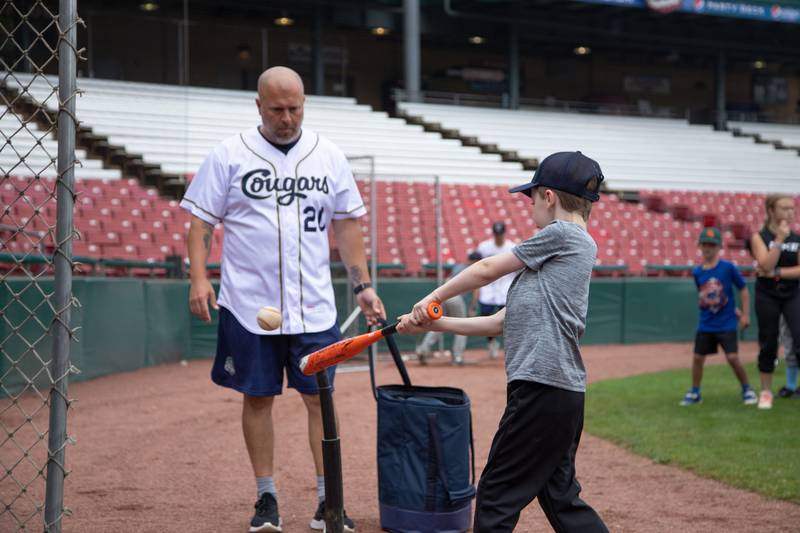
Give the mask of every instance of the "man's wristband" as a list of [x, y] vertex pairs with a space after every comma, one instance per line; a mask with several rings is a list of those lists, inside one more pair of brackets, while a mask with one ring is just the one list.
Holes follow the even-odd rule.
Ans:
[[357, 295], [364, 290], [373, 286], [370, 282], [365, 282], [353, 287], [353, 291], [355, 295]]
[[774, 270], [774, 276], [776, 281], [780, 279], [781, 275], [781, 269], [780, 267], [776, 267]]

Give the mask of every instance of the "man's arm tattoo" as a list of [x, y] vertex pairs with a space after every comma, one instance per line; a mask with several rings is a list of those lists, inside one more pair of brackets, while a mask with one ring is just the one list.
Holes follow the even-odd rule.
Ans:
[[208, 224], [204, 229], [203, 237], [203, 241], [206, 251], [210, 251], [211, 239], [213, 232], [214, 228]]
[[361, 269], [357, 266], [351, 266], [349, 270], [351, 282], [354, 286], [360, 284], [362, 274]]

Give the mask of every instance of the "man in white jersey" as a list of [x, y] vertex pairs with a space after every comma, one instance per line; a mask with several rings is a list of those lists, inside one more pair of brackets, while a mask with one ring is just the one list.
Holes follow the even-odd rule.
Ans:
[[[210, 320], [208, 304], [219, 310], [218, 346], [211, 376], [214, 383], [243, 392], [242, 430], [257, 483], [256, 511], [250, 523], [250, 532], [282, 532], [274, 480], [272, 407], [274, 396], [281, 394], [285, 372], [288, 385], [300, 393], [308, 412], [309, 439], [316, 471], [319, 504], [310, 526], [320, 530], [324, 527], [324, 490], [321, 411], [316, 378], [304, 376], [297, 365], [303, 356], [340, 339], [330, 273], [328, 227], [332, 224], [338, 246], [361, 308], [370, 325], [385, 317], [384, 307], [370, 283], [359, 219], [366, 211], [344, 154], [331, 141], [302, 126], [305, 99], [302, 80], [296, 72], [285, 67], [272, 67], [259, 76], [256, 103], [262, 123], [224, 141], [205, 159], [186, 192], [180, 206], [192, 214], [188, 243], [191, 266], [190, 308], [193, 314], [206, 321]], [[219, 222], [225, 226], [220, 293], [218, 303], [205, 269], [214, 227]], [[266, 305], [281, 310], [281, 327], [269, 332], [260, 329], [255, 319], [259, 308]], [[345, 531], [354, 531], [355, 525], [345, 514]], [[333, 368], [328, 373], [333, 384]]]
[[[479, 307], [480, 316], [491, 316], [505, 307], [507, 293], [516, 274], [512, 273], [499, 278], [491, 283], [473, 291], [470, 315], [475, 315], [476, 306]], [[481, 242], [477, 247], [477, 251], [482, 258], [498, 255], [513, 250], [515, 243], [505, 238], [506, 229], [504, 222], [495, 222], [492, 226], [493, 238]], [[488, 337], [488, 349], [490, 358], [495, 359], [498, 354], [498, 343], [495, 337]]]

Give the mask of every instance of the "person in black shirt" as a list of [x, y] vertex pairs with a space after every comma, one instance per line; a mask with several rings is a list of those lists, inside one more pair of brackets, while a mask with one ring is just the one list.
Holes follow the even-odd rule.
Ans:
[[783, 316], [793, 339], [795, 354], [800, 348], [800, 272], [798, 257], [800, 249], [800, 236], [792, 232], [790, 224], [794, 221], [794, 197], [782, 194], [769, 194], [766, 199], [766, 221], [761, 230], [750, 237], [750, 249], [757, 262], [758, 277], [756, 284], [755, 308], [759, 330], [759, 347], [758, 366], [761, 377], [761, 390], [758, 406], [761, 410], [772, 408], [772, 375], [774, 370], [778, 346], [779, 320]]

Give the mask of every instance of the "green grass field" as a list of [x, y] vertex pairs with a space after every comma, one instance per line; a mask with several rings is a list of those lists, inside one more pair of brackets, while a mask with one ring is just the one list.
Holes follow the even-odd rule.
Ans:
[[[586, 430], [593, 435], [613, 441], [638, 454], [649, 457], [659, 463], [680, 466], [698, 474], [771, 497], [800, 503], [800, 400], [775, 399], [773, 409], [768, 411], [742, 405], [739, 386], [729, 366], [725, 364], [706, 367], [702, 386], [703, 404], [682, 408], [678, 404], [690, 385], [690, 369], [677, 370], [594, 383], [588, 387], [586, 406]], [[774, 375], [774, 393], [786, 383], [782, 364]], [[746, 365], [752, 384], [757, 385], [757, 371], [754, 364]]]

